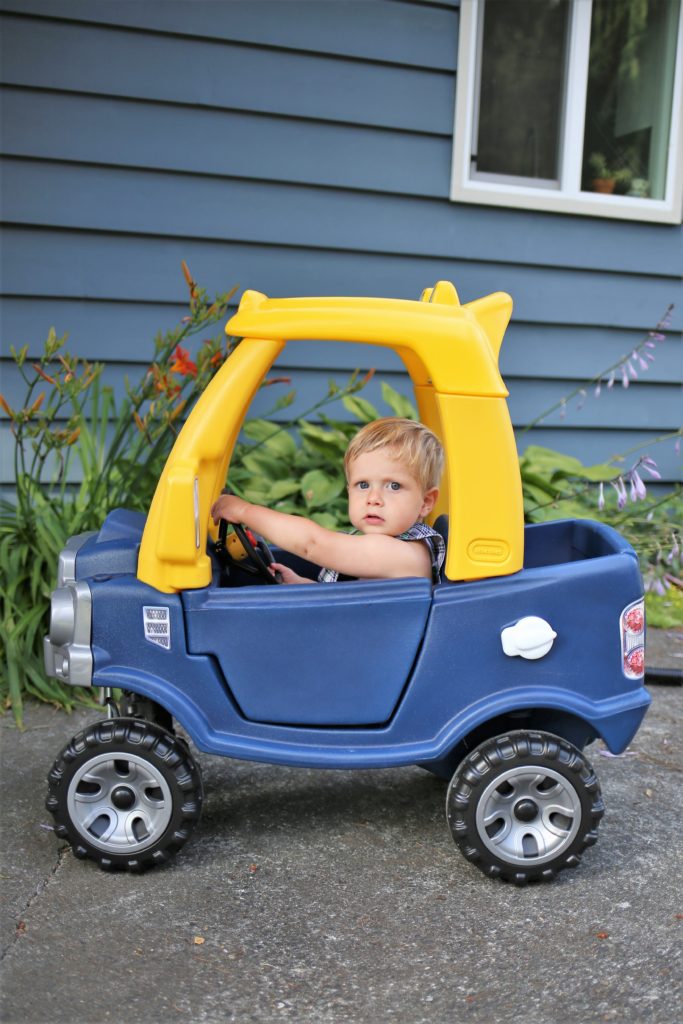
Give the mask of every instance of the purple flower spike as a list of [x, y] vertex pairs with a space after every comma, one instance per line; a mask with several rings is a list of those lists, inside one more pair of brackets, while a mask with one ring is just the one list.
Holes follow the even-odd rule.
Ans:
[[649, 457], [643, 457], [641, 461], [642, 468], [649, 473], [652, 478], [657, 479], [661, 479], [661, 475], [658, 470], [656, 462]]
[[616, 372], [612, 371], [609, 376], [607, 383], [607, 387], [610, 391], [611, 390], [614, 384], [615, 380], [615, 373]]
[[632, 502], [645, 499], [646, 495], [646, 488], [641, 478], [636, 469], [632, 469], [630, 472], [630, 497]]
[[657, 341], [662, 341], [666, 340], [666, 335], [662, 333], [658, 332], [651, 332], [650, 335], [651, 338]]
[[622, 364], [621, 369], [622, 380], [622, 384], [623, 388], [627, 389], [630, 383], [629, 379], [625, 365]]
[[601, 512], [604, 509], [605, 505], [604, 490], [604, 486], [603, 482], [600, 482], [599, 487], [598, 508]]
[[585, 390], [581, 389], [579, 392], [579, 400], [577, 404], [577, 411], [581, 410], [585, 404], [586, 399], [587, 395]]
[[561, 402], [559, 413], [561, 421], [562, 420], [564, 420], [566, 416], [566, 405], [564, 399], [562, 399]]
[[594, 395], [595, 398], [599, 398], [601, 393], [601, 388], [602, 382], [603, 381], [599, 380], [595, 388]]
[[627, 500], [627, 496], [623, 478], [619, 476], [616, 481], [611, 481], [612, 485], [617, 493], [617, 501], [618, 509], [621, 510], [625, 507]]
[[656, 357], [653, 353], [649, 351], [645, 353], [646, 359], [650, 362], [654, 362]]
[[650, 340], [646, 340], [645, 343], [645, 347], [652, 349], [656, 348], [656, 345], [654, 341]]
[[641, 370], [647, 370], [649, 366], [648, 362], [641, 356], [639, 354], [638, 359], [639, 366]]
[[635, 380], [638, 378], [638, 374], [630, 360], [629, 360], [627, 364], [629, 374], [632, 379]]

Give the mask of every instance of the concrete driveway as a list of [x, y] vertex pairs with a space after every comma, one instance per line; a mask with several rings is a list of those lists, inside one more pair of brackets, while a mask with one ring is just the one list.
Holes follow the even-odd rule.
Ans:
[[683, 689], [655, 686], [653, 706], [627, 757], [606, 758], [594, 744], [587, 752], [600, 776], [607, 808], [597, 845], [586, 852], [582, 865], [548, 885], [518, 889], [485, 878], [458, 855], [444, 818], [445, 785], [417, 768], [352, 773], [286, 769], [201, 756], [207, 799], [200, 827], [173, 865], [140, 876], [104, 873], [93, 864], [76, 860], [55, 838], [43, 805], [46, 773], [61, 746], [90, 716], [81, 712], [70, 717], [43, 706], [30, 706], [23, 735], [6, 716], [1, 723], [3, 767], [2, 894], [2, 1021], [20, 1024], [255, 1021], [352, 1022], [584, 1024], [603, 1021], [672, 1024], [680, 1019], [683, 991], [680, 956], [683, 909], [681, 874], [683, 735]]

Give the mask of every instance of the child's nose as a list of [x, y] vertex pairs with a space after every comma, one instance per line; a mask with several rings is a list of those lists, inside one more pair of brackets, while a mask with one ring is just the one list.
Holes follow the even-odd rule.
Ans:
[[369, 503], [374, 504], [381, 504], [382, 500], [382, 496], [380, 488], [370, 488], [368, 495], [368, 499]]

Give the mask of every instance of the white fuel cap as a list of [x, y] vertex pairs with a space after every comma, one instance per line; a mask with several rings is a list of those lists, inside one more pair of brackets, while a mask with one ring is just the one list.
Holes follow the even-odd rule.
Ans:
[[521, 619], [516, 623], [502, 630], [501, 635], [501, 640], [504, 653], [509, 656], [520, 656], [527, 659], [538, 659], [544, 656], [550, 651], [557, 634], [546, 620], [536, 616], [528, 616]]

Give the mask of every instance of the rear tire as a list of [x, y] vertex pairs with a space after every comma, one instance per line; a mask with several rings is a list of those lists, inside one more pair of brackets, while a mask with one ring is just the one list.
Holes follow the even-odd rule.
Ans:
[[49, 774], [46, 807], [54, 815], [56, 835], [70, 843], [76, 856], [95, 860], [102, 868], [136, 871], [167, 862], [186, 842], [200, 817], [203, 797], [199, 768], [184, 743], [155, 723], [130, 718], [116, 718], [96, 723], [74, 736], [57, 758]]
[[596, 842], [598, 825], [605, 811], [598, 780], [590, 764], [580, 751], [567, 741], [545, 732], [521, 730], [483, 741], [458, 767], [449, 786], [446, 802], [447, 819], [455, 842], [464, 856], [486, 874], [519, 885], [532, 881], [551, 881], [562, 868], [577, 866], [585, 849]]

